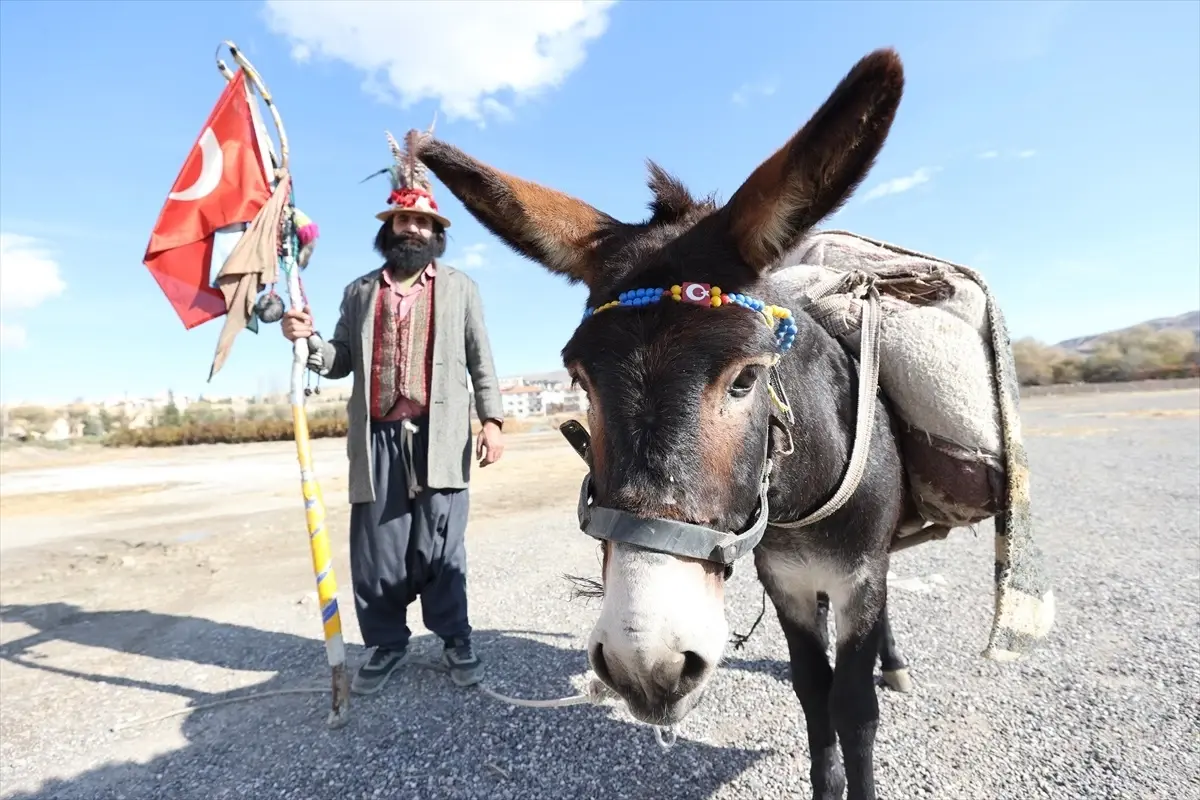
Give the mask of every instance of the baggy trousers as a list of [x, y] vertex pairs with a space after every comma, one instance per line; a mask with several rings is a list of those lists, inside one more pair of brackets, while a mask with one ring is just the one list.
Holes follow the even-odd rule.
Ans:
[[[428, 443], [427, 418], [412, 420], [418, 429], [406, 435], [402, 422], [371, 422], [371, 457], [373, 462], [375, 502], [352, 504], [350, 524], [350, 559], [357, 618], [365, 646], [404, 649], [412, 634], [407, 624], [407, 607], [420, 596], [424, 626], [444, 640], [470, 635], [466, 589], [465, 534], [469, 503], [468, 489], [438, 490], [424, 488]], [[421, 487], [414, 498], [409, 498], [410, 477]]]

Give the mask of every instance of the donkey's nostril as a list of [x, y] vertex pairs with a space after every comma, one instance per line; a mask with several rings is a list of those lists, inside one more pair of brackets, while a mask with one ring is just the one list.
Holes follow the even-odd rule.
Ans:
[[701, 656], [693, 651], [687, 651], [683, 653], [684, 659], [684, 663], [681, 677], [684, 681], [702, 678], [707, 671], [708, 667], [708, 662]]
[[597, 676], [602, 682], [611, 687], [613, 686], [613, 681], [611, 673], [606, 662], [602, 643], [596, 643], [593, 648], [591, 654], [591, 665]]
[[683, 656], [683, 664], [679, 678], [680, 690], [685, 694], [691, 691], [702, 682], [709, 670], [709, 662], [694, 651], [684, 651]]

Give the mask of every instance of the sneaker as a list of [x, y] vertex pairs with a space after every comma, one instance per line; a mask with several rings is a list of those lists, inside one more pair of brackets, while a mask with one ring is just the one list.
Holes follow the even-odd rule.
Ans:
[[446, 644], [443, 654], [443, 662], [449, 669], [451, 679], [457, 686], [464, 687], [479, 683], [482, 678], [483, 668], [482, 661], [474, 654], [470, 638], [453, 639]]
[[355, 694], [364, 695], [374, 694], [382, 689], [387, 680], [395, 670], [407, 662], [408, 658], [407, 649], [401, 650], [392, 650], [378, 646], [367, 661], [359, 669], [353, 678], [351, 689]]

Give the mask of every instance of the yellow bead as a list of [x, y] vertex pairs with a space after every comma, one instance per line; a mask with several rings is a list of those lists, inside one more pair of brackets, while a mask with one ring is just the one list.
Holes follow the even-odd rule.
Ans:
[[711, 299], [711, 307], [718, 307], [722, 304], [722, 300], [720, 296], [714, 295]]
[[716, 286], [712, 286], [710, 289], [710, 294], [714, 297], [719, 297], [722, 293], [720, 288]]
[[674, 285], [670, 287], [671, 293], [677, 296], [681, 294], [682, 289], [681, 285]]

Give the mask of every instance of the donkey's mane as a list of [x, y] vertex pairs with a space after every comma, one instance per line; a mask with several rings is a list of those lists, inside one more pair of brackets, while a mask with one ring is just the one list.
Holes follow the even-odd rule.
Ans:
[[[725, 227], [716, 220], [721, 208], [714, 192], [697, 198], [682, 181], [648, 158], [648, 187], [653, 195], [649, 203], [650, 217], [640, 222], [628, 223], [613, 220], [605, 223], [595, 241], [606, 265], [603, 276], [592, 288], [591, 299], [594, 303], [604, 302], [620, 290], [657, 282], [669, 285], [678, 281], [707, 279], [732, 285], [742, 267], [735, 267], [731, 272], [728, 265], [735, 256], [729, 246]], [[686, 262], [687, 273], [679, 272]]]
[[716, 211], [717, 205], [713, 193], [697, 200], [679, 179], [666, 171], [653, 160], [646, 160], [649, 173], [647, 184], [654, 196], [649, 206], [653, 216], [643, 224], [650, 228], [694, 222], [700, 217]]

